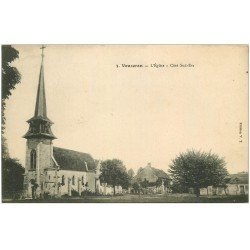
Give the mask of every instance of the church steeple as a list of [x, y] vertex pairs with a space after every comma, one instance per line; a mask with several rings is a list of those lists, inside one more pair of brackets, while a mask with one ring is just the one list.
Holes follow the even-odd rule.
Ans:
[[43, 45], [42, 50], [42, 60], [40, 69], [39, 82], [37, 94], [36, 103], [35, 112], [34, 116], [37, 117], [47, 118], [46, 100], [45, 91], [44, 78], [44, 74], [43, 57], [44, 59], [43, 49], [45, 48]]
[[40, 70], [39, 80], [37, 94], [36, 101], [35, 112], [33, 117], [26, 122], [28, 122], [30, 126], [29, 130], [24, 136], [24, 138], [28, 139], [29, 138], [43, 138], [54, 139], [56, 138], [53, 134], [50, 127], [53, 123], [47, 116], [46, 98], [45, 94], [44, 73], [44, 67], [43, 63], [44, 59], [44, 50], [45, 46], [41, 46], [42, 51], [42, 55], [41, 53], [42, 58]]

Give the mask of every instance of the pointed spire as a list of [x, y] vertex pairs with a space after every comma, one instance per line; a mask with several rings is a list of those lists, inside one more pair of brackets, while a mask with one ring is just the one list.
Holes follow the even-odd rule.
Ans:
[[41, 55], [42, 57], [40, 71], [38, 88], [37, 92], [36, 103], [35, 112], [33, 117], [27, 121], [30, 125], [29, 130], [23, 137], [27, 139], [32, 138], [47, 138], [52, 139], [52, 140], [56, 138], [53, 134], [51, 130], [51, 126], [53, 123], [47, 116], [46, 98], [45, 94], [44, 73], [43, 58], [44, 60], [44, 51], [45, 45], [40, 48], [42, 49], [42, 53]]
[[46, 99], [45, 92], [44, 75], [44, 65], [43, 67], [44, 50], [45, 46], [43, 46], [41, 47], [42, 51], [42, 55], [41, 53], [42, 58], [40, 70], [39, 82], [37, 94], [36, 103], [35, 112], [34, 116], [37, 117], [41, 117], [46, 119], [47, 117]]

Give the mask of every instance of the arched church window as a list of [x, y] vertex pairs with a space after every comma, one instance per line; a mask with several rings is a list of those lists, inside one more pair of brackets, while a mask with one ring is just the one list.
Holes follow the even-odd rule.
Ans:
[[82, 184], [84, 184], [84, 176], [82, 176]]
[[63, 174], [62, 179], [62, 185], [65, 185], [65, 176]]
[[75, 185], [75, 176], [73, 176], [72, 179], [72, 185]]
[[36, 151], [33, 149], [30, 154], [30, 165], [31, 169], [36, 169]]

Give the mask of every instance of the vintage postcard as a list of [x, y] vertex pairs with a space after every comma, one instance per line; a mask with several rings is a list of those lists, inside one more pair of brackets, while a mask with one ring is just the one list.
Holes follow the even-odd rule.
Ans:
[[151, 203], [248, 202], [248, 45], [51, 45], [2, 45], [2, 202], [12, 202], [103, 203]]

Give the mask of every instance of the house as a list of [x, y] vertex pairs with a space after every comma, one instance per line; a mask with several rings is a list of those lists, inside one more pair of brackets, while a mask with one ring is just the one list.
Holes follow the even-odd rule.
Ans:
[[143, 181], [145, 180], [149, 182], [150, 183], [154, 183], [158, 181], [159, 180], [166, 179], [166, 180], [170, 179], [168, 175], [162, 170], [161, 169], [153, 168], [151, 165], [151, 163], [148, 163], [146, 167], [141, 169], [133, 179], [135, 181]]
[[143, 189], [143, 185], [144, 181], [146, 185], [147, 186], [145, 192], [152, 193], [164, 193], [169, 191], [167, 187], [169, 187], [171, 179], [170, 178], [163, 170], [155, 168], [151, 166], [151, 162], [150, 164], [149, 162], [145, 168], [140, 168], [136, 176], [132, 179], [132, 183], [140, 183], [140, 184]]
[[243, 194], [248, 194], [248, 181], [249, 183], [248, 176], [248, 172], [241, 172], [239, 173], [230, 175], [230, 179], [226, 189], [228, 194], [236, 195]]
[[91, 192], [95, 192], [100, 186], [99, 176], [100, 174], [100, 164], [97, 164], [93, 157], [89, 154], [67, 149], [56, 147], [54, 147], [53, 142], [56, 138], [51, 129], [53, 122], [48, 118], [47, 113], [44, 78], [43, 52], [36, 100], [34, 116], [28, 120], [29, 128], [28, 132], [23, 136], [26, 140], [26, 157], [24, 183], [24, 196], [28, 198], [43, 197], [46, 195], [53, 196], [80, 194], [85, 190]]
[[217, 187], [209, 186], [206, 188], [201, 188], [200, 191], [200, 195], [237, 195], [248, 194], [248, 173], [246, 172], [239, 172], [241, 173], [233, 174], [229, 175], [227, 179], [228, 180], [225, 186], [223, 187]]

